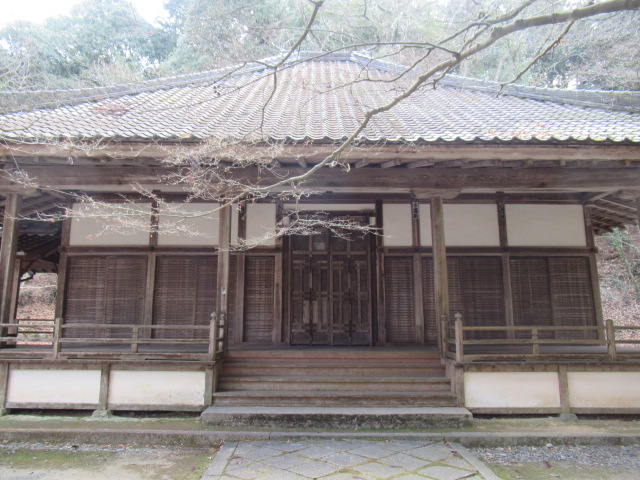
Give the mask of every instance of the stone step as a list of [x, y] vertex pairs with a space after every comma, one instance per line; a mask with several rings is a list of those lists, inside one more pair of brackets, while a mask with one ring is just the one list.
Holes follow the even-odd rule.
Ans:
[[244, 361], [225, 361], [223, 368], [225, 375], [236, 376], [280, 376], [291, 375], [344, 377], [359, 376], [379, 376], [412, 377], [418, 376], [433, 377], [444, 376], [445, 368], [443, 364], [397, 362], [391, 363], [372, 363], [327, 361], [317, 362], [296, 362], [272, 361], [266, 362]]
[[218, 391], [213, 394], [213, 405], [254, 406], [270, 406], [274, 407], [297, 406], [303, 407], [320, 406], [352, 407], [359, 406], [378, 406], [382, 407], [419, 406], [431, 407], [450, 406], [457, 406], [457, 399], [453, 393], [436, 391], [430, 392], [415, 392], [393, 391], [378, 392], [313, 390], [246, 391]]
[[220, 379], [219, 391], [238, 391], [269, 390], [278, 391], [282, 389], [293, 390], [319, 390], [348, 391], [356, 390], [364, 392], [392, 390], [407, 392], [450, 391], [450, 380], [444, 377], [355, 377], [285, 376], [281, 377], [271, 376], [242, 377], [238, 376], [225, 376]]
[[472, 415], [466, 408], [452, 407], [331, 407], [323, 406], [304, 407], [226, 406], [215, 405], [206, 409], [201, 415], [202, 423], [234, 427], [261, 426], [279, 428], [315, 428], [358, 429], [386, 429], [409, 428], [415, 429], [440, 428], [455, 428], [469, 425]]

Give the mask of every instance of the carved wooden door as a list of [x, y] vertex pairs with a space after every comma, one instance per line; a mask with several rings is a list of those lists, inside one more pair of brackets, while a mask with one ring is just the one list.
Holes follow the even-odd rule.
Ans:
[[371, 313], [370, 248], [370, 237], [354, 233], [350, 239], [341, 237], [327, 230], [312, 236], [292, 236], [291, 241], [290, 270], [291, 294], [290, 341], [292, 345], [369, 345], [371, 341], [371, 331], [372, 319]]

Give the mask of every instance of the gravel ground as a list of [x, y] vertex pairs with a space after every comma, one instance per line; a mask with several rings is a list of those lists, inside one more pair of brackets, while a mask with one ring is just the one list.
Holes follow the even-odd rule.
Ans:
[[513, 447], [481, 448], [471, 449], [472, 452], [488, 463], [502, 465], [514, 465], [538, 462], [574, 462], [585, 466], [629, 470], [640, 472], [640, 445], [603, 445], [573, 446], [555, 446], [548, 443], [546, 447], [532, 447], [523, 446]]

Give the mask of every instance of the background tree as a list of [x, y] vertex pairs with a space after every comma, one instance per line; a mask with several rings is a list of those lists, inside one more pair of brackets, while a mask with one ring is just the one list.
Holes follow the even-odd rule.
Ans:
[[[90, 0], [76, 6], [68, 16], [50, 18], [41, 25], [21, 21], [9, 25], [0, 32], [0, 42], [3, 46], [0, 68], [10, 70], [10, 65], [18, 63], [26, 68], [2, 79], [9, 86], [23, 86], [31, 89], [40, 88], [69, 88], [83, 86], [109, 85], [140, 80], [154, 76], [160, 65], [175, 47], [175, 40], [170, 30], [153, 27], [141, 18], [131, 3], [125, 0]], [[21, 76], [29, 81], [18, 82], [16, 78]]]
[[[0, 89], [47, 88], [94, 85], [109, 85], [159, 76], [193, 72], [278, 55], [295, 46], [300, 49], [317, 51], [358, 50], [402, 64], [411, 64], [419, 59], [423, 69], [446, 58], [445, 50], [437, 48], [424, 58], [425, 49], [444, 41], [448, 50], [455, 51], [509, 12], [519, 12], [514, 18], [536, 17], [566, 10], [575, 10], [590, 4], [588, 0], [408, 0], [400, 8], [394, 0], [325, 0], [317, 11], [312, 25], [306, 30], [315, 2], [305, 0], [167, 0], [168, 17], [155, 27], [145, 22], [127, 0], [87, 0], [67, 15], [50, 19], [40, 26], [27, 22], [12, 23], [0, 32]], [[628, 7], [613, 13], [589, 16], [576, 21], [525, 28], [510, 35], [467, 58], [453, 69], [454, 73], [502, 82], [510, 81], [525, 70], [519, 81], [530, 85], [606, 89], [640, 89], [640, 12]], [[529, 67], [531, 58], [539, 59]]]

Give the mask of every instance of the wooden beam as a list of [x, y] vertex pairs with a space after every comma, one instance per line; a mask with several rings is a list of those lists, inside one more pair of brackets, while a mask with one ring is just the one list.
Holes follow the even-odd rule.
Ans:
[[[498, 190], [511, 189], [541, 189], [560, 188], [585, 191], [606, 189], [610, 190], [637, 189], [640, 184], [640, 166], [635, 168], [608, 169], [604, 168], [561, 168], [557, 167], [512, 169], [496, 168], [467, 169], [451, 168], [399, 169], [387, 170], [375, 168], [352, 169], [348, 172], [342, 169], [322, 168], [309, 179], [309, 188], [330, 188], [335, 187], [366, 188], [452, 189], [469, 188], [485, 188]], [[89, 190], [94, 186], [107, 186], [120, 187], [134, 183], [145, 185], [160, 185], [166, 175], [177, 172], [172, 168], [120, 167], [55, 166], [51, 167], [25, 167], [26, 173], [34, 180], [55, 188]], [[233, 177], [239, 181], [255, 182], [261, 185], [270, 185], [281, 179], [306, 173], [307, 169], [295, 168], [274, 169], [260, 172], [255, 168], [239, 169]], [[5, 179], [0, 179], [0, 192], [6, 191], [12, 184]]]
[[[441, 321], [445, 316], [449, 321], [449, 303], [448, 280], [446, 249], [444, 226], [443, 204], [442, 197], [436, 196], [431, 199], [431, 227], [433, 251], [434, 287], [436, 308], [437, 326], [437, 331], [441, 332]], [[443, 344], [441, 337], [439, 340], [442, 352]]]
[[620, 219], [627, 218], [627, 222], [635, 219], [635, 209], [627, 211], [626, 209], [618, 207], [619, 208], [614, 208], [607, 205], [603, 205], [604, 200], [602, 200], [596, 204], [590, 205], [594, 208], [606, 212], [610, 212], [605, 215], [611, 214], [612, 218], [619, 220]]
[[605, 203], [610, 204], [623, 210], [629, 210], [629, 213], [634, 214], [632, 213], [636, 210], [633, 200], [629, 203], [623, 203], [622, 201], [615, 199], [607, 198], [603, 198], [599, 201]]
[[[19, 221], [18, 216], [20, 213], [22, 198], [19, 194], [12, 193], [7, 195], [4, 216], [4, 220], [2, 234], [2, 240], [0, 246], [0, 323], [13, 323], [14, 319], [10, 318], [11, 314], [12, 306], [14, 302], [14, 281], [16, 257], [18, 240]], [[0, 336], [4, 336], [5, 329], [0, 329], [2, 333]]]
[[[550, 160], [554, 161], [585, 160], [606, 160], [637, 161], [640, 156], [640, 146], [612, 144], [608, 145], [498, 145], [482, 144], [476, 145], [458, 144], [436, 145], [387, 144], [383, 145], [365, 145], [361, 144], [347, 148], [340, 157], [351, 162], [362, 158], [364, 149], [369, 157], [384, 160], [399, 158], [405, 160], [421, 160], [427, 156], [431, 160]], [[69, 156], [85, 159], [92, 159], [97, 162], [106, 155], [112, 156], [114, 162], [155, 160], [166, 158], [176, 150], [201, 149], [201, 142], [165, 142], [123, 141], [93, 148], [83, 145], [64, 147], [59, 145], [27, 144], [0, 144], [0, 155], [7, 155], [7, 158], [28, 157], [33, 161], [41, 156], [40, 160], [47, 161], [52, 158], [59, 158], [66, 162]], [[332, 153], [338, 146], [331, 144], [299, 144], [297, 145], [280, 145], [278, 149], [278, 160], [290, 160], [296, 162], [298, 158], [303, 157], [308, 161], [319, 160]], [[265, 145], [238, 146], [234, 144], [231, 149], [236, 152], [241, 148], [241, 154], [251, 158], [259, 158], [264, 155]], [[219, 157], [224, 156], [221, 151]]]
[[379, 164], [381, 168], [390, 168], [402, 165], [402, 160], [401, 160], [397, 158], [395, 159], [394, 159], [382, 162]]
[[411, 168], [428, 167], [433, 165], [435, 161], [431, 160], [424, 159], [420, 160], [417, 160], [409, 162], [405, 164], [406, 168]]
[[232, 214], [231, 205], [221, 207], [219, 221], [219, 243], [217, 273], [216, 312], [218, 320], [224, 319], [224, 350], [226, 351], [228, 343], [228, 298], [229, 276], [230, 253], [229, 249], [231, 241], [231, 224]]

